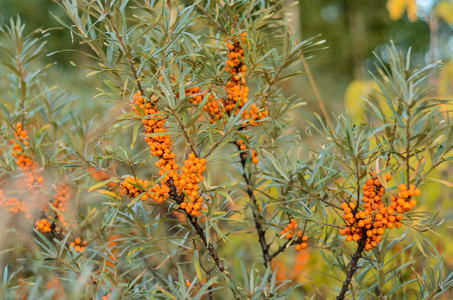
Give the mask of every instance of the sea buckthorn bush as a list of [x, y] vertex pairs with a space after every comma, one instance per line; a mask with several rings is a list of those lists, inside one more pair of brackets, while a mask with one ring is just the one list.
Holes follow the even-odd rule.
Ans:
[[[0, 212], [4, 232], [0, 234], [2, 282], [0, 299], [423, 299], [432, 299], [452, 296], [453, 274], [444, 262], [443, 251], [432, 242], [438, 232], [446, 232], [445, 222], [426, 203], [430, 195], [425, 189], [430, 180], [452, 186], [449, 181], [435, 177], [435, 170], [451, 168], [453, 131], [447, 99], [438, 98], [432, 79], [443, 66], [439, 61], [422, 67], [411, 62], [411, 53], [391, 43], [384, 57], [377, 56], [372, 75], [378, 87], [365, 98], [355, 100], [364, 110], [359, 122], [347, 113], [316, 115], [303, 121], [305, 132], [293, 125], [305, 103], [287, 92], [284, 82], [310, 76], [306, 56], [322, 51], [323, 43], [317, 36], [300, 41], [285, 13], [289, 10], [284, 1], [126, 1], [58, 1], [59, 13], [50, 12], [61, 27], [31, 31], [19, 17], [2, 27], [1, 119]], [[73, 87], [46, 61], [66, 51], [78, 53], [70, 67], [88, 76]], [[56, 29], [64, 33], [71, 44], [67, 48], [47, 49], [46, 40]]]

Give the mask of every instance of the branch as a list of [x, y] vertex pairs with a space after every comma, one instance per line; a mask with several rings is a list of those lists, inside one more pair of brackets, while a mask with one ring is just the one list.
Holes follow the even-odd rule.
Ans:
[[315, 94], [317, 100], [320, 106], [322, 112], [324, 116], [329, 123], [331, 123], [331, 121], [325, 107], [322, 99], [320, 95], [319, 91], [315, 82], [312, 74], [309, 67], [303, 54], [301, 54], [301, 57], [303, 65], [308, 75], [309, 80]]
[[127, 61], [135, 79], [137, 86], [142, 95], [145, 95], [144, 91], [141, 86], [137, 72], [132, 61], [128, 56], [127, 53], [128, 53], [127, 48], [124, 43], [122, 35], [118, 32], [118, 30], [110, 18], [108, 18], [110, 24], [115, 33], [116, 36], [124, 52], [124, 55]]
[[288, 246], [296, 244], [303, 241], [299, 240], [292, 240], [294, 241], [288, 240], [276, 250], [273, 254], [269, 255], [270, 259], [271, 260], [284, 251], [288, 248]]
[[406, 140], [407, 144], [406, 151], [406, 177], [407, 187], [409, 190], [410, 180], [410, 125], [411, 119], [410, 104], [408, 104], [407, 112], [408, 116], [406, 127]]
[[[234, 282], [228, 273], [227, 273], [222, 260], [220, 258], [217, 251], [214, 247], [212, 243], [208, 242], [203, 228], [197, 223], [197, 218], [188, 213], [184, 210], [187, 219], [193, 227], [207, 249], [210, 255], [213, 259], [216, 265], [218, 270], [222, 273], [232, 282]], [[171, 178], [169, 182], [170, 188], [170, 198], [173, 198], [176, 202], [178, 204], [182, 203], [184, 199], [184, 194], [178, 194], [176, 187]], [[239, 299], [235, 291], [230, 288], [234, 295], [235, 299]]]
[[223, 141], [232, 131], [233, 129], [231, 128], [225, 133], [223, 135], [220, 139], [220, 140], [216, 142], [216, 143], [212, 145], [209, 151], [205, 156], [204, 154], [204, 158], [206, 158], [212, 154], [212, 153]]
[[337, 296], [336, 300], [341, 300], [345, 299], [345, 295], [346, 293], [349, 289], [349, 285], [355, 272], [358, 268], [358, 262], [361, 257], [362, 257], [362, 253], [365, 247], [365, 242], [367, 238], [367, 234], [364, 234], [361, 240], [358, 241], [358, 244], [356, 252], [352, 255], [351, 260], [350, 268], [347, 272], [347, 276], [344, 282], [341, 290], [339, 295]]
[[195, 149], [189, 136], [185, 129], [185, 128], [182, 122], [177, 115], [173, 109], [170, 109], [171, 112], [174, 117], [178, 123], [182, 130], [184, 136], [187, 141], [192, 152], [192, 153], [197, 154]]
[[[258, 237], [262, 252], [264, 261], [264, 266], [267, 268], [272, 259], [269, 254], [269, 246], [266, 241], [265, 232], [261, 223], [259, 214], [257, 213], [258, 205], [257, 201], [254, 195], [253, 189], [252, 188], [253, 184], [249, 176], [247, 176], [244, 170], [242, 175], [246, 182], [247, 186], [246, 191], [254, 207], [252, 211], [254, 219], [255, 225], [257, 231]], [[241, 162], [243, 169], [245, 168], [245, 159], [241, 158]]]

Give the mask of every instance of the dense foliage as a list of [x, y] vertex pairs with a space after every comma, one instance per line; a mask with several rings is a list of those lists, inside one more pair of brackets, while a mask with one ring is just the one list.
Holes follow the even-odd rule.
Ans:
[[[452, 262], [443, 262], [449, 245], [442, 237], [449, 234], [444, 218], [451, 209], [446, 198], [433, 191], [432, 182], [449, 187], [453, 140], [453, 126], [449, 109], [450, 101], [435, 84], [445, 73], [440, 62], [423, 63], [409, 51], [391, 42], [374, 57], [370, 81], [358, 81], [359, 88], [350, 87], [346, 102], [349, 111], [336, 115], [327, 111], [320, 95], [329, 86], [316, 86], [306, 58], [324, 51], [325, 41], [314, 35], [301, 41], [285, 15], [291, 8], [286, 1], [127, 1], [60, 1], [49, 6], [58, 29], [31, 31], [18, 16], [2, 27], [1, 127], [0, 194], [1, 222], [4, 230], [1, 234], [2, 299], [284, 299], [309, 297], [319, 299], [432, 299], [450, 296], [453, 283]], [[305, 104], [286, 87], [308, 77], [317, 101], [311, 101], [324, 116], [311, 112], [309, 120], [299, 118]], [[390, 17], [399, 19], [407, 8], [409, 21], [417, 21], [416, 1], [388, 2]], [[51, 48], [45, 42], [55, 34], [72, 41], [71, 49]], [[87, 77], [64, 82], [71, 72], [83, 72]], [[54, 71], [53, 58], [65, 64], [61, 71]], [[360, 62], [355, 62], [354, 74], [360, 74]], [[364, 89], [370, 91], [360, 99]]]

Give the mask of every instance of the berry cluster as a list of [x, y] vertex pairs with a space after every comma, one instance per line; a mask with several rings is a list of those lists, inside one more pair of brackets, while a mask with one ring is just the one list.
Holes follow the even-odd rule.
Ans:
[[76, 238], [73, 243], [72, 241], [70, 244], [76, 251], [77, 252], [84, 252], [85, 250], [85, 248], [88, 243], [87, 241], [83, 241], [79, 238]]
[[33, 201], [23, 201], [13, 197], [6, 197], [3, 192], [3, 190], [0, 190], [0, 207], [5, 208], [12, 213], [24, 213], [27, 219], [33, 218], [31, 213], [32, 207], [40, 209], [44, 209], [47, 207], [43, 201], [43, 195], [40, 188], [44, 187], [44, 177], [37, 172], [37, 165], [34, 161], [31, 156], [25, 154], [26, 150], [29, 145], [29, 139], [27, 131], [23, 127], [22, 123], [20, 122], [13, 126], [14, 132], [14, 139], [10, 139], [10, 143], [13, 145], [11, 154], [15, 159], [15, 161], [25, 175], [25, 181], [18, 182], [19, 188], [23, 188], [20, 184], [25, 184], [33, 193]]
[[245, 72], [248, 70], [244, 63], [244, 49], [242, 45], [245, 44], [246, 32], [245, 32], [240, 35], [242, 42], [233, 39], [232, 43], [226, 43], [229, 50], [228, 57], [226, 64], [226, 71], [232, 74], [226, 84], [227, 98], [225, 101], [224, 106], [228, 115], [231, 115], [236, 105], [238, 106], [234, 114], [234, 115], [247, 103], [249, 88], [246, 84]]
[[[245, 73], [248, 67], [244, 64], [245, 59], [244, 54], [245, 51], [243, 45], [245, 45], [247, 33], [244, 32], [239, 35], [239, 39], [233, 38], [231, 42], [227, 42], [228, 56], [225, 67], [230, 76], [225, 86], [226, 94], [225, 99], [215, 99], [211, 94], [206, 104], [202, 109], [210, 114], [210, 122], [215, 124], [216, 120], [222, 120], [223, 114], [232, 115], [236, 115], [248, 101], [249, 87], [247, 86]], [[244, 110], [241, 116], [244, 120], [242, 125], [245, 129], [248, 125], [255, 126], [263, 123], [261, 120], [268, 116], [267, 106], [263, 110], [253, 103], [249, 110]], [[186, 95], [193, 96], [189, 100], [192, 104], [199, 105], [202, 101], [203, 97], [208, 92], [201, 92], [198, 87], [186, 89]], [[252, 161], [258, 164], [258, 159], [256, 156], [256, 151], [252, 150]], [[243, 141], [238, 141], [237, 143], [241, 150], [245, 150]], [[247, 158], [247, 154], [242, 154], [243, 159]]]
[[[199, 183], [203, 178], [202, 174], [206, 169], [206, 160], [198, 158], [192, 152], [179, 173], [180, 166], [175, 161], [176, 154], [172, 152], [173, 145], [165, 127], [166, 117], [157, 106], [157, 98], [154, 94], [148, 101], [140, 91], [133, 95], [133, 110], [137, 114], [135, 118], [143, 123], [146, 134], [145, 140], [149, 145], [152, 155], [159, 157], [156, 165], [160, 170], [158, 175], [163, 176], [161, 183], [148, 188], [148, 184], [141, 184], [146, 190], [137, 189], [135, 178], [126, 178], [121, 185], [124, 193], [131, 197], [136, 197], [143, 193], [141, 199], [145, 200], [149, 197], [158, 202], [165, 201], [169, 196], [171, 185], [175, 186], [179, 194], [183, 193], [186, 195], [180, 207], [193, 216], [200, 216], [199, 210], [203, 207], [203, 198], [199, 196]], [[247, 69], [244, 63], [244, 47], [247, 33], [241, 33], [240, 37], [241, 41], [235, 40], [227, 44], [229, 51], [226, 63], [226, 70], [231, 75], [226, 85], [227, 96], [225, 101], [221, 99], [215, 100], [211, 94], [203, 109], [209, 113], [211, 122], [222, 118], [223, 113], [230, 115], [235, 114], [247, 103], [249, 89], [246, 83], [245, 73]], [[261, 123], [257, 120], [267, 117], [267, 111], [261, 111], [256, 105], [252, 105], [250, 111], [245, 111], [242, 117], [246, 119], [244, 127], [248, 124], [255, 126]], [[196, 86], [185, 89], [185, 93], [191, 103], [199, 106], [207, 92], [202, 91]], [[255, 164], [259, 162], [256, 151], [251, 149], [252, 160]], [[246, 144], [242, 141], [236, 142], [241, 150], [247, 150]], [[241, 158], [246, 159], [248, 153], [244, 153]], [[233, 112], [236, 105], [238, 109]]]
[[[56, 184], [55, 189], [54, 202], [51, 204], [61, 212], [67, 211], [70, 199], [72, 194], [71, 187], [65, 184]], [[46, 233], [51, 232], [52, 227], [52, 223], [53, 217], [47, 217], [39, 220], [35, 223], [36, 229], [42, 233]], [[56, 212], [56, 217], [61, 225], [63, 227], [67, 227], [68, 223], [66, 219], [60, 214]], [[60, 233], [64, 230], [59, 226], [54, 227], [56, 232]], [[43, 207], [44, 210], [47, 211], [47, 207]]]
[[13, 146], [12, 154], [16, 159], [16, 163], [22, 170], [25, 174], [26, 177], [27, 187], [32, 188], [36, 183], [42, 185], [44, 182], [44, 178], [36, 171], [37, 167], [35, 162], [33, 161], [31, 157], [24, 154], [24, 148], [20, 145], [22, 144], [27, 147], [29, 146], [28, 137], [28, 133], [23, 127], [22, 123], [18, 122], [15, 127], [14, 130], [15, 139], [11, 139], [10, 141]]
[[7, 208], [8, 211], [15, 214], [20, 213], [25, 213], [26, 218], [28, 219], [32, 218], [32, 215], [31, 215], [29, 206], [23, 201], [21, 201], [17, 198], [13, 197], [5, 197], [4, 192], [3, 190], [0, 190], [0, 208]]
[[[245, 72], [247, 71], [247, 67], [244, 63], [244, 49], [243, 47], [247, 33], [245, 32], [240, 34], [241, 41], [233, 40], [232, 43], [226, 43], [229, 50], [228, 58], [226, 62], [226, 70], [232, 75], [226, 84], [227, 98], [224, 105], [228, 114], [231, 115], [236, 105], [238, 105], [237, 109], [234, 113], [234, 116], [248, 101], [249, 86], [247, 86]], [[266, 107], [262, 111], [256, 104], [252, 104], [249, 110], [245, 110], [242, 114], [242, 118], [245, 120], [250, 120], [244, 122], [243, 126], [246, 127], [247, 125], [256, 126], [263, 123], [258, 121], [268, 117], [268, 112]]]
[[292, 238], [296, 239], [296, 250], [299, 251], [302, 249], [306, 249], [308, 246], [307, 242], [308, 240], [308, 236], [303, 235], [303, 232], [299, 230], [296, 235], [296, 229], [298, 229], [298, 225], [296, 220], [295, 219], [291, 219], [289, 224], [285, 227], [281, 233], [282, 237], [283, 236], [289, 240], [294, 239]]
[[215, 100], [213, 95], [211, 94], [208, 98], [208, 100], [205, 105], [202, 109], [207, 112], [210, 116], [210, 122], [214, 124], [216, 121], [216, 119], [219, 120], [222, 118], [224, 111], [223, 107], [219, 105], [220, 102], [223, 106], [223, 99], [219, 99]]
[[[223, 99], [214, 100], [214, 97], [211, 93], [208, 97], [206, 104], [201, 108], [205, 111], [210, 115], [210, 122], [214, 124], [216, 119], [219, 120], [222, 118], [222, 113], [224, 113], [224, 110], [222, 106], [219, 106], [219, 103], [224, 104]], [[201, 91], [197, 85], [196, 87], [186, 88], [185, 91], [186, 94], [189, 98], [189, 102], [196, 105], [196, 106], [200, 105], [204, 98], [208, 92], [206, 91]], [[178, 93], [176, 96], [179, 97]]]
[[[206, 160], [197, 158], [194, 153], [189, 153], [189, 159], [185, 161], [184, 165], [180, 171], [180, 167], [175, 160], [176, 154], [171, 151], [173, 146], [169, 135], [164, 134], [157, 136], [146, 136], [145, 140], [149, 145], [152, 155], [159, 158], [155, 165], [160, 169], [159, 175], [163, 177], [161, 184], [157, 184], [148, 189], [149, 185], [149, 181], [137, 180], [145, 190], [138, 189], [136, 179], [131, 177], [126, 178], [121, 184], [124, 193], [131, 197], [136, 197], [144, 192], [140, 200], [145, 200], [149, 197], [160, 203], [169, 198], [170, 189], [171, 183], [175, 186], [179, 194], [184, 193], [187, 195], [181, 206], [186, 212], [199, 217], [202, 204], [203, 198], [199, 196], [198, 190], [200, 189], [199, 184], [203, 178], [202, 174], [206, 169]], [[137, 119], [142, 119], [146, 133], [166, 133], [165, 120], [162, 116], [155, 103], [157, 99], [153, 96], [150, 101], [146, 101], [139, 91], [133, 97], [134, 110], [138, 115]], [[187, 90], [186, 91], [189, 96], [195, 95], [199, 93], [199, 88], [195, 87]], [[201, 101], [195, 96], [193, 101]]]
[[407, 185], [401, 184], [398, 186], [399, 192], [397, 193], [397, 197], [395, 196], [391, 196], [391, 198], [390, 198], [392, 202], [390, 206], [392, 208], [397, 212], [400, 213], [408, 212], [414, 207], [417, 205], [417, 201], [411, 197], [415, 196], [419, 196], [421, 193], [421, 191], [413, 185], [410, 185], [408, 190]]
[[189, 88], [187, 88], [185, 89], [185, 93], [189, 98], [189, 102], [195, 104], [195, 105], [199, 105], [202, 101], [206, 93], [205, 92], [201, 92], [200, 88], [197, 86]]
[[51, 232], [51, 228], [52, 224], [51, 222], [46, 219], [48, 218], [43, 218], [43, 219], [36, 222], [36, 230], [40, 231], [42, 233], [47, 233]]
[[[159, 175], [162, 176], [167, 173], [163, 180], [163, 184], [157, 184], [152, 187], [150, 197], [159, 202], [166, 200], [169, 196], [170, 189], [167, 183], [171, 178], [174, 181], [179, 180], [177, 170], [179, 170], [179, 166], [175, 161], [176, 154], [170, 150], [172, 150], [172, 143], [169, 135], [163, 134], [167, 132], [164, 126], [166, 118], [159, 110], [155, 103], [158, 99], [153, 95], [150, 101], [146, 101], [139, 91], [133, 97], [134, 110], [141, 118], [146, 133], [152, 136], [146, 136], [145, 141], [149, 144], [152, 156], [156, 156], [160, 159], [156, 162], [156, 166], [160, 169]], [[161, 134], [156, 136], [150, 134]]]
[[128, 177], [124, 179], [124, 180], [120, 185], [122, 193], [127, 195], [128, 197], [133, 198], [138, 197], [140, 194], [145, 193], [140, 197], [140, 200], [144, 201], [148, 199], [148, 197], [150, 197], [153, 195], [149, 192], [144, 193], [144, 191], [138, 187], [138, 185], [142, 186], [144, 188], [148, 188], [148, 187], [150, 183], [149, 181], [137, 180], [133, 177]]
[[[53, 206], [59, 210], [59, 211], [63, 212], [67, 211], [68, 206], [72, 193], [71, 187], [69, 185], [63, 184], [58, 184], [55, 186], [55, 190], [54, 201]], [[67, 227], [69, 223], [65, 220], [63, 216], [57, 213], [57, 217], [60, 223], [63, 227]]]
[[[237, 104], [237, 110], [234, 112], [234, 116], [248, 101], [249, 88], [246, 83], [246, 78], [245, 73], [248, 69], [244, 63], [244, 49], [243, 47], [247, 33], [243, 32], [240, 36], [241, 41], [233, 40], [232, 43], [226, 43], [229, 50], [228, 59], [226, 62], [226, 70], [232, 75], [226, 84], [227, 98], [225, 102], [225, 109], [230, 116]], [[265, 118], [269, 115], [267, 110], [260, 110], [257, 105], [252, 104], [249, 110], [244, 110], [242, 114], [244, 121], [242, 125], [245, 129], [246, 125], [256, 126], [263, 123], [258, 121]], [[252, 162], [256, 164], [260, 161], [256, 156], [257, 152], [252, 149]], [[239, 140], [235, 143], [239, 146], [240, 150], [246, 150], [247, 148], [244, 142]], [[244, 153], [241, 157], [245, 160], [248, 154]]]
[[[241, 151], [245, 151], [249, 149], [248, 148], [244, 141], [243, 141], [239, 139], [236, 142], [236, 143]], [[255, 165], [256, 164], [260, 161], [259, 160], [257, 156], [257, 151], [253, 149], [251, 151], [252, 157], [252, 161]], [[245, 160], [247, 159], [247, 153], [245, 152], [241, 154], [242, 159]], [[248, 135], [246, 135], [247, 140], [248, 139]]]
[[186, 212], [191, 214], [194, 216], [198, 216], [202, 213], [199, 212], [203, 205], [203, 198], [199, 196], [198, 189], [199, 191], [199, 184], [203, 179], [203, 173], [206, 169], [206, 159], [202, 158], [202, 159], [197, 158], [194, 153], [190, 153], [188, 158], [181, 169], [182, 174], [181, 175], [179, 182], [175, 181], [174, 183], [180, 193], [185, 192], [186, 196], [184, 202], [181, 203], [181, 208], [186, 210]]
[[268, 111], [266, 106], [264, 110], [260, 110], [257, 105], [253, 104], [252, 104], [249, 111], [247, 111], [247, 110], [243, 112], [242, 116], [244, 120], [249, 120], [248, 122], [243, 125], [244, 126], [248, 125], [255, 126], [262, 125], [263, 123], [262, 121], [258, 121], [265, 119], [268, 115]]
[[[397, 198], [392, 195], [392, 205], [386, 206], [383, 201], [383, 197], [386, 191], [384, 187], [377, 176], [377, 171], [371, 173], [372, 178], [367, 181], [362, 189], [364, 194], [362, 199], [364, 210], [359, 210], [356, 204], [352, 203], [342, 203], [341, 207], [344, 212], [343, 218], [348, 226], [340, 231], [340, 234], [346, 236], [346, 240], [358, 242], [364, 239], [365, 243], [365, 250], [369, 251], [381, 241], [381, 235], [385, 234], [385, 229], [399, 228], [402, 226], [401, 221], [403, 217], [401, 214], [395, 215], [395, 213], [402, 213], [410, 211], [418, 203], [413, 199], [409, 199], [411, 196], [420, 195], [420, 191], [411, 185], [410, 190], [407, 192], [407, 187], [403, 184], [399, 186], [400, 191]], [[385, 180], [388, 181], [392, 179], [391, 174], [385, 174]]]

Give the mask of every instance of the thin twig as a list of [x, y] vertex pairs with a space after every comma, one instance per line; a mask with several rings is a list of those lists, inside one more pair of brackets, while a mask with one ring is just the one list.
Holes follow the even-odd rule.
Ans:
[[220, 140], [213, 145], [211, 146], [209, 152], [203, 157], [205, 158], [209, 157], [212, 152], [221, 144], [226, 137], [230, 134], [233, 129], [231, 128], [225, 133], [223, 135]]
[[193, 153], [198, 156], [196, 151], [188, 134], [185, 129], [184, 124], [183, 126], [182, 122], [177, 115], [174, 110], [170, 109], [171, 112], [174, 117], [178, 123], [180, 127], [182, 130], [184, 136], [187, 141], [192, 152]]
[[136, 69], [132, 61], [128, 56], [128, 53], [127, 48], [124, 43], [123, 37], [122, 36], [119, 32], [117, 28], [112, 21], [111, 18], [108, 18], [110, 25], [114, 31], [117, 38], [120, 43], [120, 44], [123, 49], [124, 55], [127, 61], [135, 79], [138, 88], [142, 95], [145, 95], [144, 91], [142, 88]]
[[196, 5], [199, 10], [203, 12], [206, 17], [215, 25], [217, 25], [215, 26], [226, 34], [228, 33], [226, 29], [222, 26], [214, 19], [212, 18], [211, 14], [204, 9], [201, 5], [198, 4]]
[[319, 91], [315, 82], [312, 74], [309, 67], [303, 54], [301, 54], [301, 56], [302, 62], [308, 77], [311, 85], [315, 94], [317, 100], [320, 106], [322, 112], [324, 116], [329, 123], [331, 123], [331, 121], [328, 115], [322, 99], [320, 95]]

